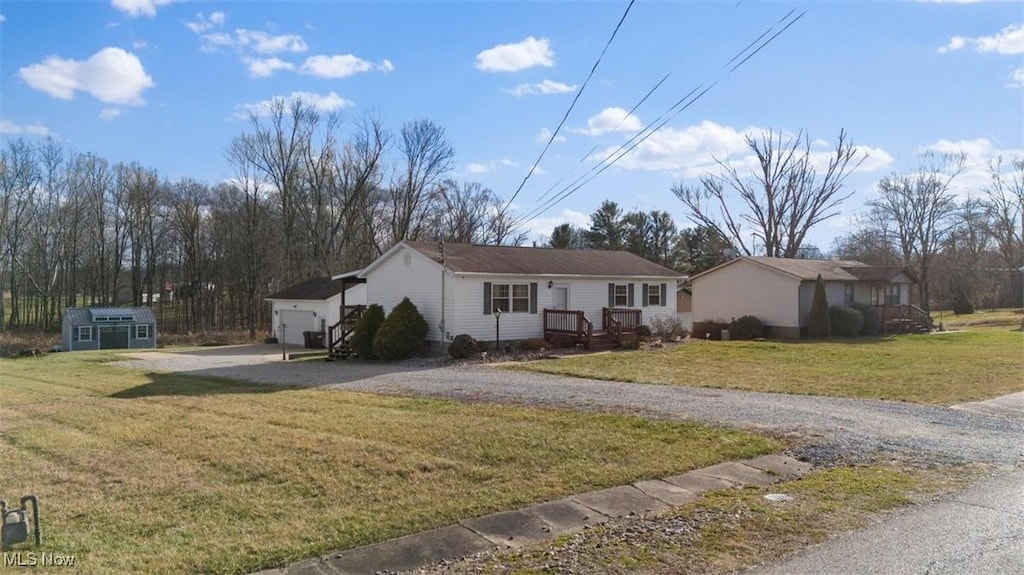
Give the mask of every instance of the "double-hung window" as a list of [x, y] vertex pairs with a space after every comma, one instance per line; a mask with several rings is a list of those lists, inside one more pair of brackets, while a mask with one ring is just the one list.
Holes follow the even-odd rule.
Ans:
[[77, 341], [83, 341], [87, 342], [93, 340], [93, 330], [92, 326], [77, 326]]
[[885, 301], [886, 305], [900, 305], [900, 284], [889, 284], [886, 286], [886, 290]]
[[649, 284], [646, 286], [648, 291], [647, 298], [647, 305], [652, 306], [662, 306], [666, 304], [661, 301], [661, 284]]
[[511, 312], [523, 312], [528, 313], [530, 310], [530, 284], [498, 284], [496, 283], [491, 286], [491, 295], [492, 301], [491, 310], [504, 313]]
[[614, 307], [628, 307], [628, 286], [625, 284], [616, 284], [614, 287]]
[[846, 305], [854, 304], [855, 300], [855, 285], [852, 283], [847, 283], [844, 287], [844, 300]]
[[151, 337], [150, 332], [150, 324], [139, 324], [135, 326], [135, 339], [148, 339]]

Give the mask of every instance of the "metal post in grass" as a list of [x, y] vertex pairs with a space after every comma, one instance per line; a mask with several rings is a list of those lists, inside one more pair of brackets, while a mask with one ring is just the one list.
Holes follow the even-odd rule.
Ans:
[[287, 360], [286, 351], [286, 337], [285, 339], [286, 327], [287, 327], [285, 323], [279, 323], [280, 329], [281, 339], [280, 337], [282, 348], [282, 359], [283, 361]]

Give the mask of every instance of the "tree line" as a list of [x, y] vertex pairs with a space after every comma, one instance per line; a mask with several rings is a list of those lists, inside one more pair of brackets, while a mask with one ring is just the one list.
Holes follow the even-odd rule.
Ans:
[[51, 139], [33, 142], [20, 138], [8, 140], [0, 151], [0, 295], [0, 330], [58, 330], [64, 307], [99, 305], [153, 305], [165, 333], [245, 329], [254, 334], [269, 322], [264, 297], [304, 279], [363, 267], [400, 239], [428, 239], [485, 244], [522, 243], [526, 236], [518, 232], [499, 195], [475, 182], [458, 181], [452, 177], [454, 150], [442, 127], [426, 119], [411, 121], [392, 134], [375, 115], [367, 115], [355, 122], [346, 136], [340, 116], [322, 113], [300, 100], [276, 100], [263, 115], [252, 114], [248, 128], [228, 145], [225, 155], [235, 177], [212, 185], [187, 177], [172, 182], [139, 163], [113, 163], [93, 153], [73, 151]]

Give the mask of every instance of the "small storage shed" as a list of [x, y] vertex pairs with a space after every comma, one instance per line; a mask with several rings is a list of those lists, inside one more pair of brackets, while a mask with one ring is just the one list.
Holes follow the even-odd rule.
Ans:
[[156, 320], [150, 307], [116, 307], [114, 308], [66, 308], [62, 325], [62, 336], [64, 348], [69, 351], [109, 349], [143, 349], [156, 347]]

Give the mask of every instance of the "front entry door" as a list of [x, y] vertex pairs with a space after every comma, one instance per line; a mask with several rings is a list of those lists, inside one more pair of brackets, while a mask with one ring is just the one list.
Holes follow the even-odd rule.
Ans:
[[553, 287], [554, 291], [553, 298], [553, 308], [561, 310], [569, 310], [569, 285], [557, 285]]

